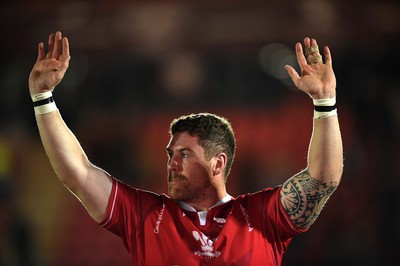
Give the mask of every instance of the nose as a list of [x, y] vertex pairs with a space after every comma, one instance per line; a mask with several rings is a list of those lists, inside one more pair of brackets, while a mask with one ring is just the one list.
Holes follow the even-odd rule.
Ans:
[[170, 158], [168, 162], [168, 167], [170, 171], [174, 171], [176, 172], [180, 170], [180, 165], [176, 157], [178, 156], [174, 156]]

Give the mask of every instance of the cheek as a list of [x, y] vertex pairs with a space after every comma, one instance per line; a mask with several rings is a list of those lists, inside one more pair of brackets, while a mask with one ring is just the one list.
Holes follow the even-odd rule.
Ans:
[[210, 179], [211, 173], [212, 171], [210, 167], [206, 164], [197, 163], [195, 164], [189, 164], [183, 167], [183, 174], [187, 176], [188, 178], [189, 179], [197, 183], [198, 182], [204, 182], [205, 179]]

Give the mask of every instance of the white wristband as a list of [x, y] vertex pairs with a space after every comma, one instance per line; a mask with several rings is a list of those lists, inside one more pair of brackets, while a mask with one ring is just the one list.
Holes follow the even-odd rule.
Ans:
[[318, 99], [313, 99], [314, 109], [314, 119], [318, 119], [325, 118], [332, 116], [337, 116], [336, 100], [336, 96], [332, 98]]
[[312, 118], [316, 119], [320, 119], [325, 118], [332, 116], [337, 116], [337, 109], [334, 109], [334, 110], [327, 112], [319, 112], [314, 110], [314, 117]]
[[50, 91], [48, 91], [46, 92], [34, 94], [31, 95], [32, 101], [35, 102], [48, 98], [52, 97], [52, 92]]
[[314, 106], [334, 106], [336, 103], [336, 97], [331, 98], [317, 99], [313, 99], [313, 102]]
[[52, 112], [58, 109], [54, 101], [51, 90], [47, 92], [30, 95], [34, 104], [34, 107], [35, 115], [40, 115]]
[[40, 115], [52, 112], [58, 109], [54, 101], [53, 102], [43, 105], [34, 107], [35, 115]]

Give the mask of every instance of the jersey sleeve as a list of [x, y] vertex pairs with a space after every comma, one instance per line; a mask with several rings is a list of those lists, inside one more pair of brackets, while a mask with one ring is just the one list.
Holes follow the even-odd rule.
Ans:
[[153, 193], [130, 187], [130, 186], [116, 179], [113, 179], [113, 185], [108, 204], [106, 216], [99, 224], [99, 225], [122, 238], [124, 244], [129, 251], [135, 250], [137, 242], [141, 220], [141, 218], [146, 211], [148, 209], [159, 201], [159, 195]]
[[263, 205], [265, 216], [265, 223], [267, 227], [267, 230], [271, 230], [275, 231], [279, 235], [281, 239], [288, 239], [292, 238], [297, 235], [306, 231], [297, 227], [292, 221], [287, 213], [284, 209], [280, 199], [280, 195], [281, 185], [272, 189], [267, 189], [262, 191], [263, 197]]

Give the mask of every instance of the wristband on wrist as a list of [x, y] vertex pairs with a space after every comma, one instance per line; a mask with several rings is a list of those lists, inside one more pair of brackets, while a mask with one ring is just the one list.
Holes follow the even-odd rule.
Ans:
[[336, 100], [336, 96], [332, 98], [318, 99], [313, 99], [314, 109], [314, 119], [318, 119], [325, 118], [332, 116], [337, 116]]
[[47, 92], [41, 93], [31, 95], [34, 107], [35, 115], [40, 115], [52, 112], [58, 109], [54, 101], [51, 90]]

